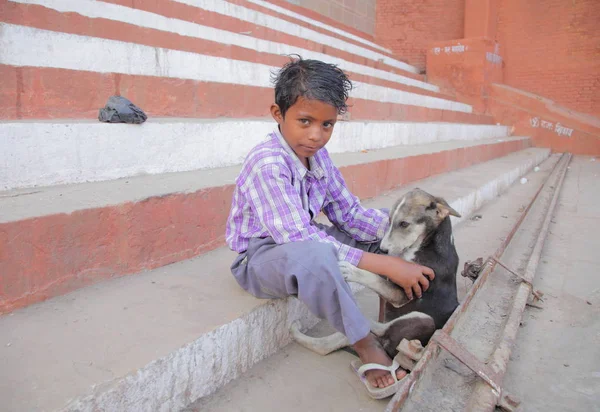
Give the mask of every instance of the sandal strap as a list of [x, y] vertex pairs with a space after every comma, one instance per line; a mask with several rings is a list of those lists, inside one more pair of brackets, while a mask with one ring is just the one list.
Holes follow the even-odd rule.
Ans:
[[363, 378], [365, 378], [365, 372], [372, 370], [383, 370], [387, 371], [391, 374], [394, 379], [395, 383], [399, 381], [396, 375], [396, 372], [400, 367], [399, 363], [394, 359], [392, 365], [388, 366], [383, 365], [374, 363], [363, 364], [356, 372]]

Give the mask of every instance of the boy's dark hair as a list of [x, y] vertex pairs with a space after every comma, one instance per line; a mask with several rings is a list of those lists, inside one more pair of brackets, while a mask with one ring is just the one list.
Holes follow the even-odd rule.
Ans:
[[297, 55], [277, 73], [273, 73], [272, 80], [275, 85], [275, 102], [279, 107], [283, 116], [299, 97], [318, 100], [331, 105], [337, 109], [338, 114], [346, 113], [347, 107], [346, 102], [349, 92], [352, 88], [352, 84], [345, 73], [335, 65], [322, 62], [318, 60], [304, 59]]

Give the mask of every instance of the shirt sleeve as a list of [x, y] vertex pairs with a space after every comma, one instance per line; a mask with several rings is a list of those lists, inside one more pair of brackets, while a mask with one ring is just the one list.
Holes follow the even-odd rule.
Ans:
[[389, 216], [383, 211], [376, 209], [367, 209], [362, 206], [359, 199], [349, 191], [339, 169], [333, 166], [330, 175], [330, 180], [328, 184], [328, 200], [323, 209], [323, 211], [330, 221], [357, 241], [364, 242], [374, 242], [382, 239], [389, 226]]
[[268, 164], [261, 167], [252, 177], [252, 183], [248, 188], [246, 196], [252, 209], [263, 225], [277, 244], [309, 240], [313, 240], [332, 244], [338, 252], [338, 259], [347, 261], [356, 266], [364, 254], [361, 250], [345, 245], [323, 231], [312, 225], [309, 213], [302, 206], [300, 192], [292, 185], [291, 172], [282, 165], [276, 164]]

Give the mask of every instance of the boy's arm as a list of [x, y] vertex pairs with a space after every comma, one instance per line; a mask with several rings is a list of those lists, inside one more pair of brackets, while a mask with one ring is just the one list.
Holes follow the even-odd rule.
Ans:
[[365, 242], [373, 242], [382, 239], [389, 225], [389, 218], [387, 214], [380, 210], [376, 209], [367, 209], [362, 206], [359, 199], [349, 191], [341, 173], [336, 167], [332, 167], [330, 178], [328, 184], [328, 193], [329, 197], [328, 202], [323, 209], [323, 211], [330, 221], [358, 241]]
[[[360, 205], [360, 200], [349, 191], [341, 174], [337, 168], [333, 167], [328, 188], [330, 202], [324, 208], [324, 212], [330, 220], [357, 240], [367, 242], [382, 239], [389, 225], [389, 217], [382, 211], [375, 209], [366, 209]], [[429, 280], [433, 279], [435, 275], [432, 269], [396, 257], [365, 252], [356, 266], [367, 271], [385, 276], [393, 282], [402, 287], [409, 299], [422, 297], [422, 292], [427, 290], [429, 286]]]
[[303, 209], [301, 202], [301, 196], [291, 182], [290, 172], [285, 166], [275, 163], [262, 166], [258, 171], [252, 174], [251, 184], [246, 186], [246, 196], [254, 212], [276, 243], [280, 244], [298, 241], [313, 240], [329, 243], [335, 247], [338, 253], [338, 259], [347, 261], [353, 265], [357, 266], [363, 255], [363, 251], [343, 244], [310, 224], [311, 220], [308, 212]]

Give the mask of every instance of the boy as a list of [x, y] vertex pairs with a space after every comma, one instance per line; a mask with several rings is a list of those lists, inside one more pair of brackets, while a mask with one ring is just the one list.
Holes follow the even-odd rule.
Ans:
[[[251, 150], [237, 179], [226, 231], [226, 239], [230, 248], [239, 253], [230, 269], [240, 286], [258, 298], [282, 298], [295, 294], [317, 317], [327, 319], [332, 326], [346, 335], [363, 363], [373, 363], [388, 366], [393, 363], [370, 332], [369, 323], [360, 311], [347, 284], [340, 273], [338, 262], [344, 260], [360, 268], [382, 275], [404, 288], [408, 298], [420, 297], [434, 275], [431, 269], [380, 253], [378, 246], [389, 225], [389, 217], [383, 211], [363, 208], [357, 198], [349, 192], [340, 172], [333, 164], [324, 146], [329, 141], [338, 116], [347, 110], [346, 101], [352, 86], [344, 72], [335, 66], [314, 60], [304, 60], [299, 57], [286, 64], [275, 78], [275, 102], [271, 107], [271, 113], [278, 125], [268, 139]], [[387, 370], [373, 370], [366, 373], [367, 383], [376, 388], [384, 388], [395, 382]], [[319, 225], [314, 220], [322, 210], [334, 226]], [[395, 373], [400, 380], [406, 373], [399, 368]]]

